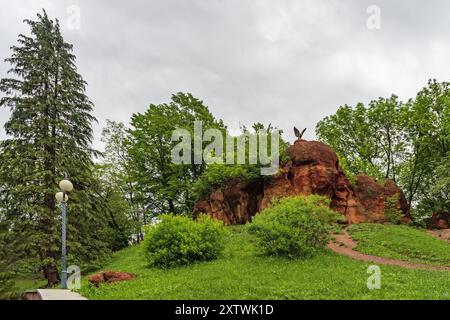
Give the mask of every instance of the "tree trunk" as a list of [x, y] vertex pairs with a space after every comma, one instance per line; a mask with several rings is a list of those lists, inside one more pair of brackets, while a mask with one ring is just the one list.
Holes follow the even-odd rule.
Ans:
[[169, 199], [168, 201], [169, 205], [169, 209], [170, 213], [175, 214], [175, 208], [174, 203], [172, 199]]
[[55, 265], [54, 264], [50, 264], [43, 267], [44, 276], [47, 280], [47, 287], [51, 287], [52, 286], [59, 283], [60, 279], [58, 271]]

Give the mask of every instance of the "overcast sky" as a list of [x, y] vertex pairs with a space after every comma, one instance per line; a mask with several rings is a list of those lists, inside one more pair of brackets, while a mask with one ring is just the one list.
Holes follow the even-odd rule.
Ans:
[[[249, 125], [257, 121], [276, 125], [285, 130], [287, 140], [293, 140], [292, 126], [307, 127], [306, 138], [313, 140], [315, 123], [333, 112], [341, 105], [365, 102], [395, 93], [403, 99], [411, 98], [432, 77], [444, 82], [450, 79], [450, 2], [445, 0], [422, 1], [304, 0], [281, 1], [249, 0], [185, 0], [179, 1], [119, 0], [70, 0], [21, 0], [2, 1], [0, 15], [0, 56], [2, 60], [10, 55], [9, 47], [15, 43], [19, 33], [28, 33], [27, 27], [21, 20], [34, 17], [43, 7], [51, 17], [60, 19], [65, 40], [73, 44], [79, 71], [88, 83], [87, 93], [95, 105], [94, 114], [100, 122], [95, 125], [95, 146], [101, 149], [100, 132], [107, 118], [128, 123], [131, 113], [144, 111], [150, 103], [169, 102], [171, 94], [181, 91], [188, 92], [203, 100], [215, 116], [223, 119], [230, 128], [237, 128], [241, 124]], [[2, 109], [0, 113], [0, 139], [5, 137], [3, 125], [9, 116], [9, 110]], [[0, 77], [4, 77], [9, 66], [0, 61]], [[376, 10], [367, 8], [372, 5], [379, 6], [381, 21], [376, 20]], [[79, 26], [76, 13], [72, 8], [80, 10]]]

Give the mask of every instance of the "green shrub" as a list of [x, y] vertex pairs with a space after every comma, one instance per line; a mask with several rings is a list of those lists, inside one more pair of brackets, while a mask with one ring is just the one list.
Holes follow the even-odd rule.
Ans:
[[422, 210], [422, 208], [410, 208], [410, 213], [409, 211], [411, 218], [412, 221], [408, 224], [411, 226], [424, 229], [427, 228], [427, 219], [431, 218], [431, 214], [428, 212]]
[[352, 171], [347, 159], [337, 154], [339, 160], [339, 164], [342, 170], [352, 186], [356, 186], [357, 178], [356, 179], [356, 174]]
[[399, 195], [394, 195], [385, 199], [385, 205], [384, 214], [387, 221], [393, 224], [400, 224], [401, 222], [402, 216], [403, 216], [401, 211], [397, 208], [397, 203], [399, 199]]
[[259, 246], [265, 254], [276, 256], [285, 256], [291, 258], [304, 258], [311, 257], [328, 243], [331, 226], [339, 219], [338, 215], [328, 207], [329, 203], [328, 199], [321, 196], [313, 195], [306, 197], [302, 196], [294, 197], [288, 197], [275, 201], [272, 206], [264, 210], [255, 216], [252, 223], [248, 225], [249, 231], [257, 236]]
[[13, 280], [11, 272], [1, 272], [0, 270], [0, 300], [18, 299], [18, 293]]
[[149, 265], [157, 267], [167, 268], [177, 266], [185, 265], [199, 261], [207, 261], [216, 259], [222, 251], [224, 246], [223, 237], [226, 231], [222, 223], [205, 215], [201, 215], [196, 221], [184, 216], [165, 215], [161, 215], [159, 223], [148, 229], [144, 241], [144, 252]]

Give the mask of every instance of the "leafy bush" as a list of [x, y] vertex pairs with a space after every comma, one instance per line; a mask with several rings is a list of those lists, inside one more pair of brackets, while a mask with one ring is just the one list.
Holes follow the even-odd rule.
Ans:
[[144, 239], [144, 252], [148, 263], [152, 266], [166, 268], [188, 264], [199, 261], [207, 261], [216, 259], [220, 254], [224, 248], [223, 237], [226, 231], [222, 223], [205, 215], [201, 215], [196, 221], [184, 216], [164, 215], [160, 215], [160, 222], [147, 230], [148, 232]]
[[14, 282], [12, 278], [12, 273], [10, 272], [0, 272], [0, 300], [5, 300], [14, 299], [18, 298], [17, 288], [15, 288], [15, 286]]
[[427, 219], [430, 219], [432, 215], [431, 213], [422, 211], [422, 208], [410, 208], [410, 213], [411, 219], [412, 221], [408, 224], [411, 226], [419, 228], [423, 228], [423, 229], [427, 227]]
[[387, 221], [393, 224], [399, 224], [401, 223], [402, 215], [401, 211], [397, 208], [397, 203], [399, 199], [399, 195], [395, 195], [385, 199], [385, 205], [384, 214]]
[[352, 186], [356, 186], [357, 179], [356, 178], [356, 174], [352, 171], [348, 161], [346, 157], [340, 156], [342, 155], [337, 154], [339, 161], [340, 166], [342, 170]]
[[322, 248], [328, 243], [330, 226], [339, 219], [338, 215], [328, 207], [329, 203], [328, 199], [324, 197], [316, 195], [308, 196], [288, 197], [275, 201], [272, 206], [264, 210], [255, 216], [253, 222], [249, 224], [249, 231], [257, 236], [259, 246], [266, 254], [276, 256], [285, 256], [291, 258], [305, 258], [313, 256], [315, 252]]

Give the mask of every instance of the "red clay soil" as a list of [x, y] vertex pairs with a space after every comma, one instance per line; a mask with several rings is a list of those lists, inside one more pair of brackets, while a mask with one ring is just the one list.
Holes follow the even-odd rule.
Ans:
[[449, 243], [450, 243], [450, 229], [443, 229], [439, 230], [428, 230], [427, 233], [441, 240], [446, 241]]
[[353, 249], [357, 246], [357, 242], [353, 240], [345, 229], [344, 234], [333, 235], [334, 239], [329, 242], [328, 247], [333, 251], [337, 253], [357, 260], [366, 261], [372, 262], [377, 264], [390, 265], [402, 267], [410, 269], [416, 269], [439, 270], [445, 270], [450, 271], [450, 267], [446, 266], [436, 266], [418, 263], [414, 263], [401, 260], [386, 258], [365, 254], [356, 251]]

